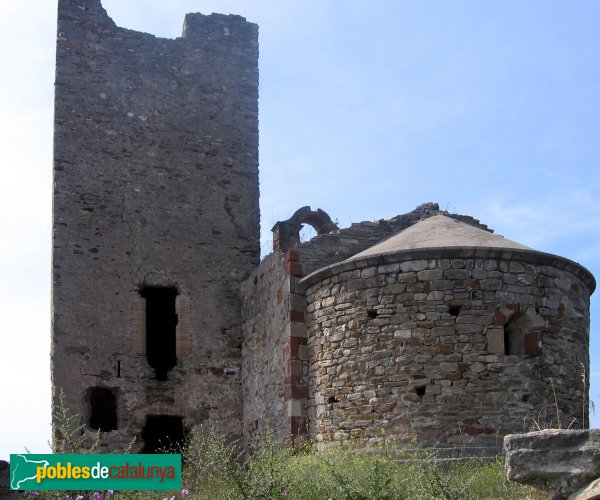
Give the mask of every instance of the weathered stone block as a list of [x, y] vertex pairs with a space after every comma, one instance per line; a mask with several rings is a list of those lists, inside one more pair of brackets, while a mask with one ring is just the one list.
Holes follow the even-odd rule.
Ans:
[[303, 276], [303, 268], [301, 263], [296, 261], [288, 261], [285, 265], [285, 270], [286, 274], [293, 276], [299, 277]]
[[431, 329], [431, 335], [434, 336], [438, 336], [455, 335], [456, 331], [455, 327], [449, 326], [445, 326], [441, 327], [435, 327]]
[[439, 365], [439, 370], [441, 373], [445, 373], [454, 372], [458, 369], [458, 363], [454, 362], [441, 362]]
[[490, 354], [505, 354], [505, 347], [504, 328], [488, 328], [487, 333], [486, 331], [487, 350]]
[[470, 366], [470, 371], [472, 371], [474, 373], [480, 373], [484, 371], [485, 371], [486, 368], [484, 364], [477, 362], [476, 362], [471, 365]]
[[443, 271], [440, 269], [432, 269], [430, 270], [424, 270], [417, 273], [417, 277], [419, 281], [429, 281], [441, 279]]
[[426, 300], [431, 301], [439, 301], [443, 300], [444, 296], [444, 292], [440, 290], [436, 291], [433, 291], [428, 294]]
[[284, 388], [284, 396], [285, 400], [293, 399], [304, 400], [308, 399], [308, 386], [303, 383], [293, 383], [289, 384], [286, 384]]
[[300, 417], [304, 416], [303, 413], [303, 401], [296, 399], [291, 399], [286, 402], [286, 415], [289, 417]]
[[524, 336], [523, 342], [524, 344], [524, 354], [528, 356], [533, 357], [541, 356], [543, 352], [543, 332], [533, 331], [535, 332], [527, 332]]
[[378, 275], [378, 272], [376, 267], [373, 267], [364, 269], [360, 272], [360, 276], [363, 278], [370, 278], [374, 277]]
[[286, 323], [286, 337], [292, 337], [307, 338], [307, 327], [304, 321], [304, 314], [301, 321], [291, 321]]
[[286, 264], [288, 262], [299, 261], [299, 255], [297, 251], [293, 250], [288, 250], [284, 255], [285, 260]]
[[596, 500], [600, 499], [600, 478], [599, 478], [582, 487], [577, 491], [568, 497], [568, 500]]
[[497, 290], [501, 290], [502, 288], [502, 281], [503, 280], [491, 278], [493, 279], [487, 279], [481, 280], [480, 285], [481, 289], [484, 290], [488, 290], [492, 291]]
[[504, 437], [504, 446], [506, 453], [507, 474], [510, 479], [518, 482], [547, 490], [552, 499], [564, 498], [575, 491], [588, 482], [600, 477], [600, 429], [590, 430], [549, 430], [524, 434], [514, 434]]
[[432, 291], [435, 290], [451, 290], [455, 287], [455, 282], [452, 280], [441, 279], [439, 280], [435, 280], [430, 283], [430, 288]]
[[417, 260], [415, 261], [411, 261], [400, 263], [400, 269], [404, 272], [411, 272], [420, 271], [424, 270], [428, 268], [428, 262], [425, 260]]

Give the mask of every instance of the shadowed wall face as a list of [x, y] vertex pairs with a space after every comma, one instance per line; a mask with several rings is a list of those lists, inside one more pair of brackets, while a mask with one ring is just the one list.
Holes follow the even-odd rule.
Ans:
[[181, 417], [188, 428], [208, 417], [220, 423], [226, 432], [237, 434], [241, 432], [241, 334], [239, 304], [239, 284], [259, 262], [258, 155], [258, 53], [257, 26], [238, 16], [187, 14], [182, 38], [167, 40], [117, 27], [97, 0], [60, 0], [58, 12], [54, 147], [53, 302], [52, 377], [56, 403], [59, 390], [64, 390], [68, 407], [82, 415], [90, 415], [88, 388], [107, 389], [115, 398], [117, 428], [105, 434], [106, 445], [127, 445], [135, 435], [141, 447], [141, 433], [149, 415]]

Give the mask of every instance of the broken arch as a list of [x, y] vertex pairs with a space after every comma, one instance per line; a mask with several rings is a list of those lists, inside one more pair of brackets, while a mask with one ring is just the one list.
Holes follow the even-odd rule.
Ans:
[[318, 209], [315, 211], [311, 210], [310, 206], [306, 206], [297, 210], [290, 219], [283, 221], [278, 221], [272, 229], [273, 235], [273, 250], [279, 250], [286, 251], [290, 249], [296, 244], [300, 243], [300, 231], [303, 224], [307, 224], [313, 227], [318, 235], [328, 233], [339, 228], [325, 211]]

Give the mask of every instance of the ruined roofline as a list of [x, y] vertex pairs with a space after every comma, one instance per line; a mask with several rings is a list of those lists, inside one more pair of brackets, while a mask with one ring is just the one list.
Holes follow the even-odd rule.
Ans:
[[415, 222], [437, 215], [443, 215], [464, 223], [494, 234], [494, 230], [490, 228], [485, 224], [481, 223], [480, 220], [471, 216], [455, 213], [451, 213], [445, 210], [440, 210], [438, 203], [432, 202], [427, 202], [417, 207], [413, 210], [404, 214], [399, 214], [388, 219], [380, 219], [374, 222], [368, 221], [364, 221], [353, 223], [347, 228], [343, 228], [338, 231], [343, 231], [352, 227], [362, 225], [390, 225], [405, 224], [407, 220]]
[[[409, 213], [397, 215], [389, 219], [380, 219], [376, 221], [367, 221], [355, 222], [344, 228], [340, 228], [334, 223], [326, 212], [319, 208], [313, 211], [308, 205], [299, 209], [288, 219], [276, 222], [272, 229], [273, 235], [273, 250], [285, 251], [295, 248], [299, 249], [308, 244], [316, 243], [331, 236], [337, 238], [360, 236], [370, 233], [373, 239], [367, 246], [373, 245], [407, 228], [420, 221], [436, 215], [443, 215], [490, 233], [495, 232], [478, 220], [469, 216], [451, 213], [439, 209], [439, 203], [428, 202], [417, 207]], [[303, 224], [307, 224], [313, 227], [318, 234], [309, 241], [301, 243], [299, 234]]]
[[195, 13], [187, 13], [184, 18], [181, 36], [175, 38], [159, 37], [151, 33], [131, 29], [117, 25], [102, 4], [101, 0], [59, 0], [58, 7], [59, 14], [70, 12], [71, 16], [103, 25], [110, 31], [117, 30], [132, 34], [143, 35], [164, 41], [183, 40], [203, 38], [211, 43], [221, 43], [234, 33], [231, 29], [236, 26], [246, 26], [258, 32], [258, 24], [247, 21], [245, 17], [239, 15], [214, 13], [209, 14]]

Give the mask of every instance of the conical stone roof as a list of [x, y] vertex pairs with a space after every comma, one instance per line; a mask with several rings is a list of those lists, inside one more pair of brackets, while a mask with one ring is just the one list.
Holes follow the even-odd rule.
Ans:
[[435, 215], [419, 222], [383, 241], [355, 255], [347, 260], [353, 260], [365, 257], [411, 249], [435, 248], [468, 247], [501, 248], [527, 250], [534, 249], [444, 215]]

